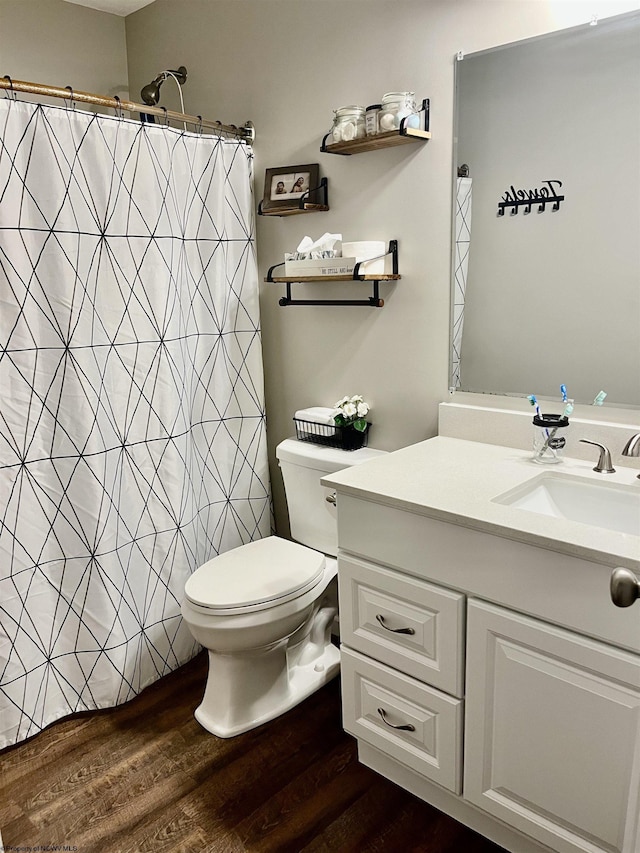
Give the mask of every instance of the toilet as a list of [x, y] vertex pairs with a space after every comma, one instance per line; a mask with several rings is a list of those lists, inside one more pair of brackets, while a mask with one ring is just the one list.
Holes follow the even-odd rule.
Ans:
[[255, 541], [219, 555], [198, 568], [186, 582], [181, 614], [194, 638], [208, 650], [209, 670], [204, 696], [194, 716], [206, 730], [224, 739], [255, 728], [294, 707], [339, 673], [339, 650], [331, 641], [331, 629], [337, 614], [337, 532], [335, 498], [330, 489], [321, 486], [320, 477], [385, 454], [367, 447], [351, 452], [286, 438], [275, 451], [282, 472], [293, 541], [274, 536]]

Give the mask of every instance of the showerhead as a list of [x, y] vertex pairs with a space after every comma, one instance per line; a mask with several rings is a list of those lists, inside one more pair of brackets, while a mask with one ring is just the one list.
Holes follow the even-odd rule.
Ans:
[[163, 74], [156, 77], [153, 81], [142, 88], [141, 93], [142, 102], [150, 106], [154, 106], [158, 103], [160, 94], [160, 86], [165, 78]]
[[153, 81], [142, 88], [141, 93], [141, 97], [145, 105], [154, 106], [158, 104], [160, 97], [160, 87], [167, 77], [172, 76], [181, 86], [185, 83], [187, 76], [187, 70], [184, 66], [180, 66], [177, 70], [170, 70], [164, 71], [155, 77]]

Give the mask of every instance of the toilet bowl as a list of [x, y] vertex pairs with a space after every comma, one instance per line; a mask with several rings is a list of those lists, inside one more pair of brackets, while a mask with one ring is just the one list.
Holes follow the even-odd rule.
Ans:
[[272, 536], [229, 551], [203, 565], [187, 581], [181, 612], [194, 638], [209, 650], [209, 671], [204, 698], [194, 714], [204, 728], [220, 737], [231, 737], [261, 724], [289, 710], [336, 675], [339, 670], [339, 652], [330, 639], [331, 626], [337, 613], [336, 560], [293, 542]]
[[[274, 536], [251, 542], [217, 556], [196, 570], [186, 582], [181, 614], [194, 638], [208, 650], [209, 670], [203, 700], [195, 712], [196, 719], [208, 731], [222, 738], [231, 737], [256, 727], [294, 707], [339, 673], [339, 649], [331, 642], [331, 628], [337, 614], [337, 579], [335, 502], [326, 503], [330, 492], [319, 484], [321, 475], [362, 462], [382, 453], [368, 448], [351, 452], [328, 448], [310, 447], [290, 438], [279, 445], [276, 452], [282, 469], [290, 512], [292, 535], [298, 534], [299, 543]], [[292, 497], [297, 499], [292, 513]]]

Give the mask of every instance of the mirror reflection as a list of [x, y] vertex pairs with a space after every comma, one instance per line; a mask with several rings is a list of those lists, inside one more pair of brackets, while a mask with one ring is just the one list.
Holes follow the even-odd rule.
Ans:
[[607, 403], [640, 406], [640, 13], [634, 13], [464, 57], [456, 63], [456, 161], [461, 169], [455, 188], [451, 387], [470, 392], [558, 397], [562, 382], [577, 402], [591, 402], [600, 390], [607, 391]]

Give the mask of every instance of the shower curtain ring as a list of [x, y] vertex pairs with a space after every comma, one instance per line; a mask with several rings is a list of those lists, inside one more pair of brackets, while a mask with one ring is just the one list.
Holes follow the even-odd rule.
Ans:
[[164, 113], [164, 122], [165, 126], [170, 126], [169, 123], [168, 119], [167, 108], [163, 106], [160, 106]]
[[9, 75], [4, 75], [4, 79], [6, 79], [9, 83], [10, 88], [7, 95], [4, 96], [9, 99], [17, 102], [17, 94], [14, 89], [13, 85], [13, 81]]
[[114, 109], [116, 117], [120, 119], [124, 119], [124, 111], [122, 106], [120, 102], [120, 99], [118, 95], [114, 95], [114, 99], [117, 103]]
[[202, 135], [203, 129], [203, 120], [201, 115], [197, 115], [197, 117], [199, 121], [197, 125], [196, 126], [196, 132]]
[[70, 92], [70, 96], [69, 101], [67, 106], [67, 98], [63, 99], [65, 104], [65, 107], [69, 107], [73, 110], [77, 109], [76, 108], [76, 104], [73, 97], [73, 88], [69, 85], [64, 87]]

